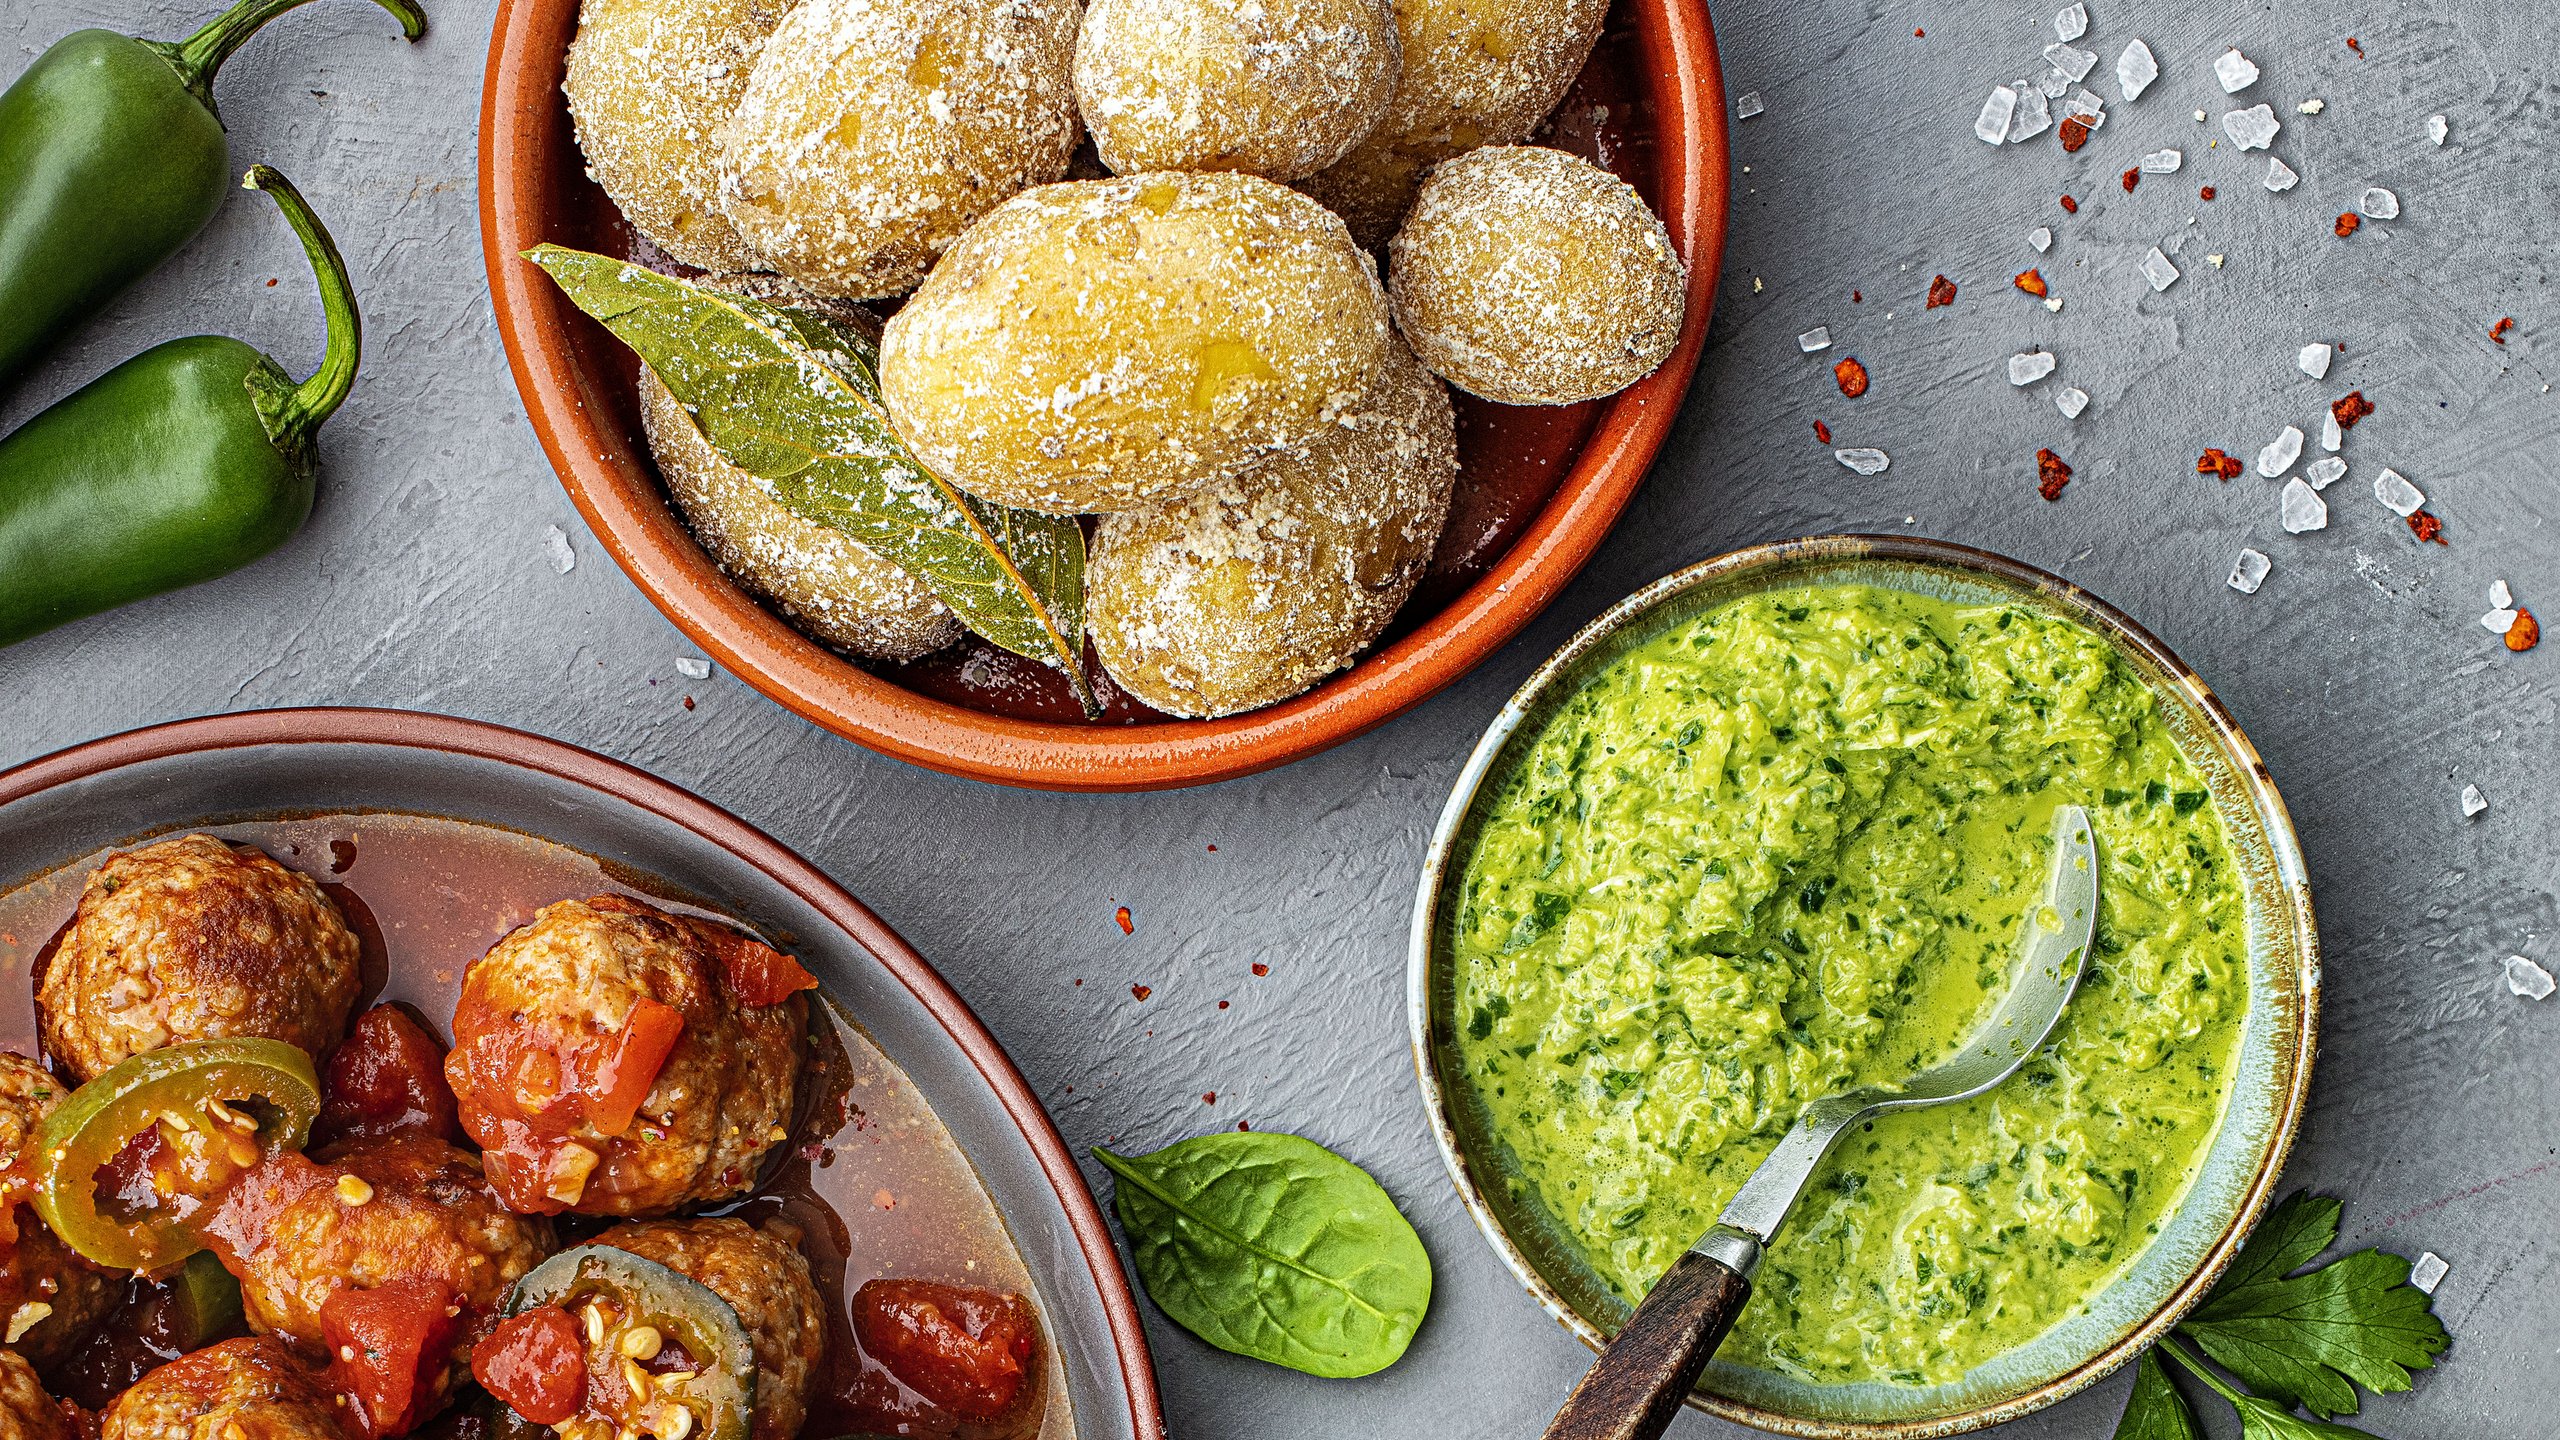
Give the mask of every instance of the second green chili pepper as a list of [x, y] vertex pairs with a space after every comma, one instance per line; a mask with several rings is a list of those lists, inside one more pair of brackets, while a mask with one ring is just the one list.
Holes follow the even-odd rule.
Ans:
[[[229, 10], [182, 43], [147, 41], [96, 28], [73, 33], [47, 50], [0, 95], [0, 385], [134, 281], [161, 265], [199, 231], [218, 209], [233, 171], [210, 89], [221, 64], [264, 23], [308, 0], [238, 0]], [[374, 0], [399, 19], [410, 40], [423, 33], [424, 18], [412, 0]]]
[[311, 509], [316, 477], [315, 434], [352, 388], [360, 357], [360, 322], [343, 258], [296, 190], [274, 170], [258, 165], [244, 183], [271, 195], [297, 233], [318, 277], [327, 326], [327, 349], [315, 374], [298, 384], [256, 349], [236, 339], [203, 335], [169, 341], [133, 358], [45, 410], [0, 443], [0, 647], [77, 618], [227, 573], [273, 550], [298, 529]]

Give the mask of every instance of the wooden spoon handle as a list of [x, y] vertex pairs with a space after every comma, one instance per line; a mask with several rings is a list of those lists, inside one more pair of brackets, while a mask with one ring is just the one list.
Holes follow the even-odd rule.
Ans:
[[1752, 1289], [1750, 1279], [1720, 1261], [1693, 1251], [1684, 1253], [1649, 1292], [1616, 1338], [1605, 1348], [1544, 1433], [1544, 1440], [1659, 1440], [1695, 1384], [1706, 1363], [1737, 1318]]

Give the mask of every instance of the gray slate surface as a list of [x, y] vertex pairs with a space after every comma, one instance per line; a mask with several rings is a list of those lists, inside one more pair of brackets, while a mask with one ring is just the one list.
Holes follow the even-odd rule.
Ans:
[[[2437, 1303], [2457, 1342], [2440, 1369], [2366, 1412], [2382, 1434], [2467, 1440], [2549, 1435], [2560, 1342], [2560, 1006], [2510, 996], [2497, 962], [2517, 950], [2560, 970], [2560, 794], [2552, 676], [2560, 645], [2511, 657], [2476, 622], [2494, 577], [2560, 621], [2547, 240], [2560, 192], [2549, 150], [2560, 9], [2501, 0], [2380, 8], [2161, 0], [2093, 3], [2101, 91], [2127, 38], [2146, 36], [2168, 73], [2075, 158], [2042, 139], [1994, 152], [1969, 132], [1991, 84], [2040, 71], [2052, 0], [1899, 5], [1737, 0], [1720, 15], [1729, 88], [1764, 92], [1769, 112], [1738, 126], [1728, 272], [1697, 389], [1653, 479], [1579, 583], [1482, 671], [1388, 728], [1284, 772], [1178, 795], [1061, 798], [948, 781], [820, 734], [726, 676], [684, 682], [673, 662], [693, 653], [586, 536], [526, 427], [489, 317], [476, 230], [474, 127], [492, 0], [429, 0], [436, 30], [412, 50], [366, 5], [324, 5], [277, 23], [222, 79], [237, 161], [270, 160], [305, 187], [356, 265], [373, 342], [363, 382], [324, 440], [328, 487], [310, 530], [250, 572], [0, 651], [0, 764], [141, 723], [218, 710], [339, 701], [447, 711], [529, 727], [647, 767], [736, 810], [827, 865], [946, 970], [1011, 1047], [1074, 1141], [1143, 1148], [1239, 1120], [1313, 1135], [1368, 1164], [1413, 1214], [1440, 1266], [1436, 1310], [1406, 1362], [1372, 1381], [1324, 1383], [1222, 1355], [1149, 1314], [1176, 1434], [1186, 1439], [1531, 1436], [1588, 1359], [1510, 1283], [1449, 1192], [1414, 1097], [1401, 1017], [1404, 925], [1426, 831], [1473, 736], [1538, 659], [1623, 592], [1683, 564], [1744, 543], [1835, 529], [1907, 530], [1992, 547], [2061, 572], [2132, 612], [2212, 679], [2264, 750], [2305, 834], [2329, 958], [2316, 1096], [2290, 1178], [2346, 1197], [2349, 1238], [2451, 1260]], [[7, 424], [155, 340], [207, 329], [247, 336], [300, 370], [317, 358], [319, 323], [300, 257], [267, 207], [239, 198], [188, 253], [80, 334], [51, 368], [0, 402]], [[2357, 386], [2381, 406], [2351, 437], [2325, 532], [2283, 535], [2272, 481], [2194, 476], [2207, 444], [2244, 456]], [[2230, 109], [2206, 67], [2231, 42], [2256, 59], [2302, 186], [2279, 197], [2192, 112]], [[212, 0], [17, 0], [0, 8], [0, 72], [83, 23], [181, 35]], [[2452, 546], [2420, 546], [2367, 488], [2386, 462], [2429, 492]], [[2122, 1376], [2001, 1434], [2098, 1438], [2113, 1427]], [[2329, 223], [2370, 182], [2396, 189], [2406, 213], [2339, 243]], [[1894, 455], [1885, 476], [1853, 477], [1812, 441], [1811, 422]], [[2179, 233], [2180, 284], [2155, 296], [2133, 269], [2145, 247]], [[2186, 168], [2123, 194], [2116, 173], [2161, 144], [2184, 146]], [[2276, 558], [2266, 590], [2244, 599], [2221, 584], [2243, 543]], [[2034, 498], [2034, 450], [2055, 447], [2078, 471], [2058, 505]], [[2061, 355], [2054, 380], [2013, 391], [2005, 358], [2034, 344]], [[1851, 352], [1874, 371], [1870, 395], [1844, 402], [1820, 363]], [[2348, 346], [2325, 384], [2294, 371], [2295, 349], [2318, 338]], [[2053, 316], [2006, 284], [2035, 263], [2068, 303]], [[576, 570], [554, 574], [543, 541], [555, 523], [575, 537]], [[1920, 308], [1935, 272], [1963, 286], [1952, 310]], [[2096, 397], [2074, 424], [2049, 399], [2066, 382]], [[1840, 346], [1800, 357], [1792, 337], [1823, 323]], [[2493, 807], [2466, 825], [2455, 797], [2470, 781]], [[1692, 1415], [1677, 1435], [1744, 1434]], [[2023, 237], [2049, 223], [2060, 239], [2040, 258]], [[2502, 349], [2485, 332], [2504, 313], [2520, 328]]]

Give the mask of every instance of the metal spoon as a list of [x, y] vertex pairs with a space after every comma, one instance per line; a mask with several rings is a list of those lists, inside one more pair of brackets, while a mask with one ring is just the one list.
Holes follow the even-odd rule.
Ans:
[[1960, 1100], [1981, 1094], [2011, 1076], [2046, 1041], [2081, 979], [2093, 934], [2098, 898], [2097, 857], [2087, 815], [2079, 806], [2063, 806], [2056, 815], [2054, 863], [2040, 904], [2028, 914], [2013, 984], [1995, 1012], [1953, 1057], [1897, 1086], [1872, 1085], [1814, 1101], [1743, 1185], [1712, 1229], [1674, 1263], [1603, 1352], [1544, 1433], [1545, 1440], [1652, 1440], [1661, 1436], [1751, 1295], [1751, 1276], [1811, 1174], [1839, 1134], [1874, 1114]]

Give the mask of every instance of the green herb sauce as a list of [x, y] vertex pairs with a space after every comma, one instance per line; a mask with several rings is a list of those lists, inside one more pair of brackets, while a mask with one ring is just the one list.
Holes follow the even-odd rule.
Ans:
[[2050, 1048], [1986, 1097], [1883, 1117], [1842, 1137], [1779, 1234], [1723, 1358], [1818, 1382], [1944, 1383], [2074, 1314], [2142, 1251], [2186, 1191], [2222, 1116], [2247, 997], [2245, 911], [2233, 857], [2201, 778], [2169, 737], [2154, 697], [2104, 640], [2086, 628], [2018, 606], [1970, 607], [1896, 590], [1826, 585], [1749, 596], [1674, 628], [1609, 665], [1564, 706], [1490, 796], [1462, 872], [1455, 950], [1459, 1056], [1525, 1190], [1616, 1292], [1631, 1303], [1702, 1233], [1807, 1102], [1853, 1086], [1903, 1078], [1949, 1053], [2003, 990], [2024, 910], [2041, 892], [2057, 805], [2086, 804], [2102, 851], [2102, 897], [2092, 965]]

